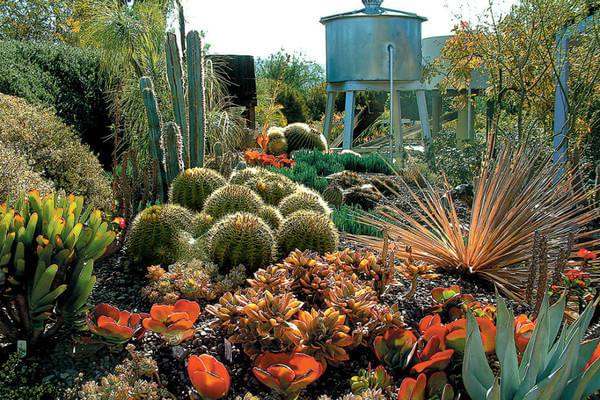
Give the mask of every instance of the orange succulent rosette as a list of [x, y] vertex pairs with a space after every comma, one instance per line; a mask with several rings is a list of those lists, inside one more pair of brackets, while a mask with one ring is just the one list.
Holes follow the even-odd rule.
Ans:
[[142, 319], [148, 316], [148, 314], [141, 314], [124, 311], [105, 303], [101, 303], [96, 305], [94, 309], [88, 313], [86, 320], [88, 327], [93, 334], [101, 337], [108, 342], [114, 344], [122, 344], [132, 339], [138, 339], [146, 332], [142, 324]]
[[214, 357], [207, 354], [204, 354], [199, 356], [193, 355], [188, 358], [187, 372], [193, 386], [203, 399], [208, 400], [216, 400], [224, 397], [229, 393], [231, 382], [231, 377], [226, 367]]
[[255, 377], [262, 383], [278, 393], [290, 398], [294, 398], [299, 392], [318, 379], [323, 374], [323, 365], [311, 356], [301, 353], [275, 353], [267, 352], [257, 356], [253, 370]]
[[150, 317], [143, 320], [143, 326], [147, 329], [157, 333], [161, 334], [166, 341], [172, 344], [178, 344], [193, 337], [195, 331], [193, 326], [200, 314], [200, 308], [198, 303], [182, 299], [178, 301], [173, 305], [153, 305], [150, 312]]
[[408, 377], [403, 379], [397, 394], [397, 400], [425, 400], [425, 394], [427, 382], [427, 378], [425, 374], [421, 373], [416, 379]]

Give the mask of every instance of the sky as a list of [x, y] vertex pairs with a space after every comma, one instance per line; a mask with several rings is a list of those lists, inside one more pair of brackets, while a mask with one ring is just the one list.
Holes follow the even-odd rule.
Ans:
[[[248, 54], [257, 57], [265, 57], [283, 48], [290, 52], [299, 52], [321, 64], [325, 64], [325, 36], [324, 27], [318, 22], [321, 17], [362, 8], [362, 0], [184, 0], [187, 28], [204, 31], [211, 46], [211, 53], [220, 54]], [[462, 15], [461, 19], [472, 20], [487, 7], [488, 0], [420, 0], [416, 1], [398, 0], [384, 0], [383, 7], [413, 12], [428, 18], [421, 29], [423, 37], [437, 36], [449, 34], [458, 20], [455, 16]], [[517, 0], [501, 0], [501, 9], [507, 9], [509, 4]]]

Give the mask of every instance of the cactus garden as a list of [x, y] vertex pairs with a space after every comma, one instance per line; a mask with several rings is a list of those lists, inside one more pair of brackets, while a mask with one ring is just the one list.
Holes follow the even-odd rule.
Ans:
[[[299, 52], [280, 50], [268, 55], [222, 55], [219, 37], [201, 27], [203, 11], [222, 24], [228, 23], [222, 7], [184, 0], [6, 0], [0, 3], [0, 400], [600, 400], [600, 4], [591, 0], [511, 0], [508, 8], [493, 0], [472, 2], [480, 12], [473, 18], [455, 3], [448, 6], [459, 17], [444, 36], [420, 37], [427, 18], [392, 8], [394, 1], [362, 0], [363, 9], [320, 19], [326, 30], [327, 57], [317, 61]], [[307, 40], [287, 14], [276, 15], [269, 27], [270, 36], [290, 35], [277, 29], [277, 19], [285, 19], [293, 36]], [[267, 22], [263, 1], [257, 7], [248, 36]], [[424, 1], [418, 11], [436, 20], [439, 10]], [[246, 4], [222, 0], [243, 15]], [[313, 6], [315, 24], [328, 8]], [[310, 6], [292, 5], [300, 20]], [[389, 33], [393, 41], [380, 49], [376, 43]]]

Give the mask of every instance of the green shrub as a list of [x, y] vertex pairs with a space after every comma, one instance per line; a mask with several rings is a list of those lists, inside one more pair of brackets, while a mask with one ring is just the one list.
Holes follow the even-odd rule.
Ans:
[[0, 93], [21, 97], [30, 103], [55, 109], [58, 116], [67, 124], [74, 127], [84, 142], [90, 145], [95, 152], [99, 153], [103, 165], [108, 166], [111, 160], [112, 142], [104, 140], [110, 133], [111, 118], [102, 81], [106, 78], [100, 73], [98, 53], [93, 50], [79, 48], [49, 41], [27, 41], [5, 40], [0, 42]]
[[288, 123], [305, 122], [307, 121], [308, 110], [305, 99], [301, 91], [293, 87], [285, 86], [277, 95], [275, 101], [283, 107], [282, 111]]
[[282, 215], [286, 217], [300, 210], [309, 210], [321, 213], [328, 216], [331, 212], [331, 210], [327, 204], [317, 192], [307, 188], [300, 188], [282, 200], [279, 205], [279, 210], [281, 211]]
[[324, 177], [318, 175], [315, 167], [307, 163], [298, 163], [292, 168], [281, 168], [269, 167], [269, 170], [276, 172], [285, 176], [294, 182], [298, 183], [322, 193], [327, 187], [329, 183]]
[[170, 202], [181, 205], [193, 211], [201, 211], [206, 200], [210, 194], [220, 187], [224, 186], [227, 182], [219, 173], [211, 169], [205, 168], [192, 168], [186, 170], [178, 175], [172, 182], [169, 195]]
[[134, 262], [141, 263], [145, 266], [155, 264], [163, 264], [167, 265], [173, 263], [189, 252], [191, 234], [195, 226], [193, 213], [181, 206], [168, 204], [151, 206], [138, 214], [133, 221], [126, 240], [126, 247], [128, 255]]
[[472, 182], [480, 167], [484, 150], [486, 145], [479, 139], [465, 141], [461, 147], [457, 146], [456, 136], [455, 132], [443, 131], [435, 136], [431, 150], [435, 157], [435, 172], [444, 173], [449, 183], [453, 186]]
[[32, 190], [37, 190], [44, 194], [52, 192], [54, 188], [52, 182], [42, 177], [41, 174], [33, 170], [29, 164], [27, 158], [20, 154], [14, 149], [0, 142], [0, 203], [9, 198], [13, 201], [19, 193], [28, 192]]
[[220, 266], [221, 272], [226, 272], [242, 263], [247, 269], [250, 274], [271, 263], [275, 255], [275, 240], [272, 231], [262, 219], [250, 213], [242, 212], [227, 216], [215, 224], [208, 232], [206, 236], [206, 242], [208, 254], [211, 260]]
[[360, 222], [358, 221], [358, 217], [366, 212], [358, 207], [354, 206], [343, 205], [340, 207], [333, 210], [331, 217], [338, 230], [351, 234], [372, 236], [377, 237], [383, 237], [381, 230]]
[[323, 117], [325, 113], [326, 109], [327, 95], [326, 88], [326, 84], [325, 83], [313, 86], [307, 91], [306, 100], [306, 105], [307, 103], [309, 121], [320, 121]]
[[203, 211], [214, 218], [217, 221], [226, 215], [238, 212], [243, 212], [256, 213], [264, 204], [260, 197], [250, 189], [244, 186], [230, 184], [218, 189], [207, 198]]
[[312, 211], [302, 210], [294, 213], [285, 219], [278, 232], [277, 239], [279, 254], [286, 255], [296, 249], [303, 251], [306, 250], [312, 250], [322, 254], [329, 252], [335, 251], [339, 242], [339, 237], [338, 232], [334, 224], [329, 217], [321, 213]]
[[35, 375], [39, 367], [36, 363], [26, 362], [20, 358], [18, 353], [16, 352], [10, 354], [4, 363], [0, 367], [0, 398], [4, 400], [21, 400], [25, 399], [32, 400], [40, 400], [54, 398], [60, 398], [61, 390], [53, 383], [49, 381], [41, 382], [36, 382]]
[[392, 174], [394, 172], [390, 167], [385, 160], [381, 158], [378, 154], [367, 154], [360, 157], [350, 153], [341, 154], [339, 153], [330, 154], [317, 151], [299, 151], [294, 154], [294, 158], [297, 163], [307, 163], [313, 165], [317, 170], [319, 175], [328, 175], [345, 170], [357, 172]]
[[0, 141], [18, 150], [22, 155], [28, 159], [33, 170], [37, 172], [44, 178], [52, 181], [57, 189], [61, 189], [66, 192], [84, 196], [93, 205], [108, 211], [112, 210], [113, 203], [110, 183], [98, 160], [86, 145], [81, 144], [75, 132], [61, 121], [50, 111], [27, 104], [24, 100], [14, 97], [0, 94]]

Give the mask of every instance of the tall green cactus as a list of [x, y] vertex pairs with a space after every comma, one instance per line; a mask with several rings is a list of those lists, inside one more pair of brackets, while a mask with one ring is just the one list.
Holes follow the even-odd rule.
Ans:
[[[172, 33], [167, 34], [165, 43], [166, 53], [167, 75], [170, 91], [174, 117], [175, 121], [167, 123], [163, 126], [151, 79], [147, 77], [142, 77], [140, 83], [147, 112], [152, 157], [161, 161], [157, 184], [160, 199], [165, 199], [165, 188], [182, 169], [204, 166], [206, 121], [206, 109], [204, 75], [204, 61], [202, 51], [202, 42], [200, 34], [196, 31], [190, 31], [186, 37], [187, 51], [182, 55], [187, 65], [187, 92], [185, 89], [185, 78], [176, 36]], [[174, 161], [182, 159], [183, 165]], [[181, 141], [173, 139], [179, 136]]]

